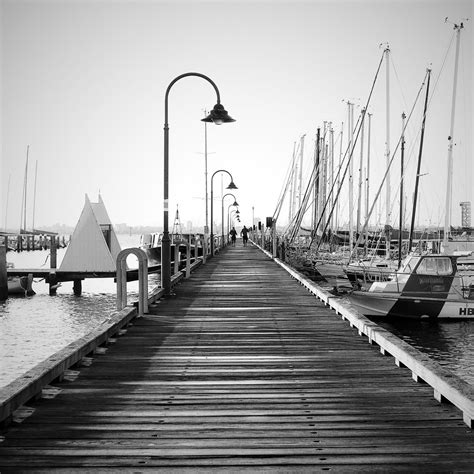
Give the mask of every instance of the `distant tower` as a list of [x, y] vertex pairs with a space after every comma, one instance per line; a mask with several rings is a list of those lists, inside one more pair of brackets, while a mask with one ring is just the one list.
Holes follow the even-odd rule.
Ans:
[[460, 203], [461, 209], [462, 215], [461, 213], [462, 223], [462, 227], [465, 228], [470, 228], [471, 226], [471, 202], [467, 201], [468, 202], [462, 202]]
[[181, 222], [180, 222], [178, 206], [177, 207], [177, 208], [174, 222], [172, 232], [172, 242], [179, 241], [182, 239], [182, 233]]

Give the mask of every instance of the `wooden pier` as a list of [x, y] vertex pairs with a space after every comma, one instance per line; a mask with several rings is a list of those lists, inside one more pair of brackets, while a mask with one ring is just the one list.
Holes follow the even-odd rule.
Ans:
[[[150, 309], [152, 313], [135, 321], [125, 334], [81, 367], [79, 374], [44, 391], [44, 396], [31, 405], [35, 412], [23, 421], [9, 426], [0, 445], [0, 471], [71, 472], [174, 472], [221, 471], [316, 472], [434, 472], [473, 471], [474, 467], [474, 434], [465, 422], [472, 420], [450, 404], [437, 402], [430, 385], [415, 382], [413, 369], [399, 368], [416, 358], [420, 373], [430, 373], [437, 368], [423, 366], [424, 357], [401, 352], [404, 346], [386, 338], [400, 352], [395, 359], [386, 356], [388, 351], [360, 336], [361, 329], [343, 319], [256, 247], [227, 247], [176, 288], [177, 297], [163, 300]], [[373, 331], [372, 342], [385, 331]], [[459, 385], [453, 392], [463, 392]]]

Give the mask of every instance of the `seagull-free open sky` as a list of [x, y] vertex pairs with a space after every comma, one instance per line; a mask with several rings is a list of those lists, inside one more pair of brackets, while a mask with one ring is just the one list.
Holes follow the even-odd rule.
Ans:
[[[389, 45], [390, 147], [394, 151], [401, 131], [401, 114], [415, 108], [406, 133], [406, 194], [408, 214], [411, 206], [425, 88], [419, 93], [428, 67], [432, 72], [421, 169], [421, 183], [418, 225], [443, 225], [446, 187], [446, 171], [451, 118], [455, 47], [455, 24], [462, 22], [454, 131], [453, 225], [461, 224], [460, 202], [473, 200], [472, 132], [473, 2], [469, 0], [208, 1], [98, 0], [0, 0], [1, 30], [1, 228], [19, 229], [27, 147], [29, 151], [27, 206], [27, 228], [34, 224], [37, 228], [58, 223], [75, 225], [81, 212], [86, 192], [94, 203], [100, 193], [114, 224], [162, 226], [163, 204], [163, 145], [164, 99], [167, 86], [175, 77], [187, 72], [199, 72], [213, 79], [220, 91], [222, 103], [236, 122], [219, 126], [208, 124], [208, 193], [213, 172], [222, 168], [230, 172], [238, 189], [233, 192], [240, 206], [242, 225], [274, 214], [296, 143], [305, 134], [303, 183], [313, 161], [316, 129], [331, 121], [335, 140], [347, 141], [347, 100], [355, 103], [355, 120], [366, 102], [385, 48]], [[182, 223], [192, 222], [195, 230], [205, 223], [204, 111], [217, 103], [213, 86], [199, 77], [186, 77], [172, 87], [169, 98], [170, 154], [170, 227], [178, 205]], [[375, 194], [385, 169], [387, 74], [383, 63], [368, 110], [372, 115], [370, 154], [371, 193]], [[229, 184], [228, 174], [217, 174], [213, 181], [215, 222], [220, 223], [221, 189]], [[400, 164], [396, 156], [391, 173], [393, 218], [398, 221], [397, 190]], [[223, 200], [226, 216], [233, 199], [230, 195]], [[341, 221], [347, 220], [347, 205], [340, 205]], [[286, 211], [280, 214], [280, 224], [289, 218]]]

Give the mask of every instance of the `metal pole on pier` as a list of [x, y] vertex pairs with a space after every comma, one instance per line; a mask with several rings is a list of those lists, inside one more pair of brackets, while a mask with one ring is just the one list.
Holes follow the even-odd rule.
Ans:
[[224, 169], [221, 169], [214, 172], [211, 177], [211, 208], [210, 231], [210, 250], [211, 258], [214, 254], [214, 248], [213, 217], [213, 190], [213, 180], [215, 175], [220, 172], [226, 172], [230, 177], [231, 181], [225, 189], [238, 189], [234, 183], [233, 178], [230, 172]]
[[[192, 72], [188, 72], [180, 75], [173, 79], [167, 88], [165, 96], [164, 145], [164, 155], [163, 164], [164, 168], [163, 207], [163, 226], [162, 249], [162, 265], [161, 284], [164, 289], [164, 295], [168, 297], [171, 293], [171, 272], [170, 249], [169, 222], [168, 208], [169, 206], [169, 136], [168, 113], [168, 99], [171, 88], [177, 81], [185, 77], [193, 76], [202, 78], [210, 83], [213, 87], [216, 93], [217, 99], [217, 103], [207, 117], [201, 120], [205, 122], [212, 122], [218, 125], [235, 121], [228, 114], [224, 107], [220, 102], [220, 93], [215, 83], [208, 77], [200, 73]], [[212, 236], [211, 238], [211, 247], [212, 245]], [[211, 218], [211, 226], [212, 224], [212, 216]]]

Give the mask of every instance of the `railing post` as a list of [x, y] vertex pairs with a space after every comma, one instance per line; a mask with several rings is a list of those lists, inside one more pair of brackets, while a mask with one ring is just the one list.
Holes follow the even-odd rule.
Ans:
[[[186, 244], [186, 269], [185, 278], [189, 278], [190, 277], [190, 273], [191, 255], [191, 246], [189, 242], [189, 240]], [[197, 247], [195, 244], [196, 251], [197, 253]]]
[[148, 313], [148, 270], [146, 253], [142, 250], [137, 248], [127, 248], [118, 253], [116, 265], [117, 287], [117, 309], [120, 311], [127, 305], [127, 295], [126, 286], [127, 282], [126, 271], [126, 259], [129, 254], [133, 254], [137, 256], [139, 264], [138, 274], [139, 278], [139, 298], [138, 317], [142, 316], [146, 313]]
[[174, 271], [173, 273], [174, 275], [178, 273], [179, 269], [180, 257], [179, 247], [179, 243], [176, 242], [175, 244], [174, 255]]
[[272, 250], [272, 254], [273, 258], [277, 257], [277, 244], [276, 225], [276, 221], [274, 218], [272, 221], [272, 245], [273, 249]]
[[207, 244], [207, 237], [208, 236], [204, 235], [203, 244], [202, 242], [203, 253], [202, 257], [203, 264], [205, 264], [207, 260], [208, 245]]

